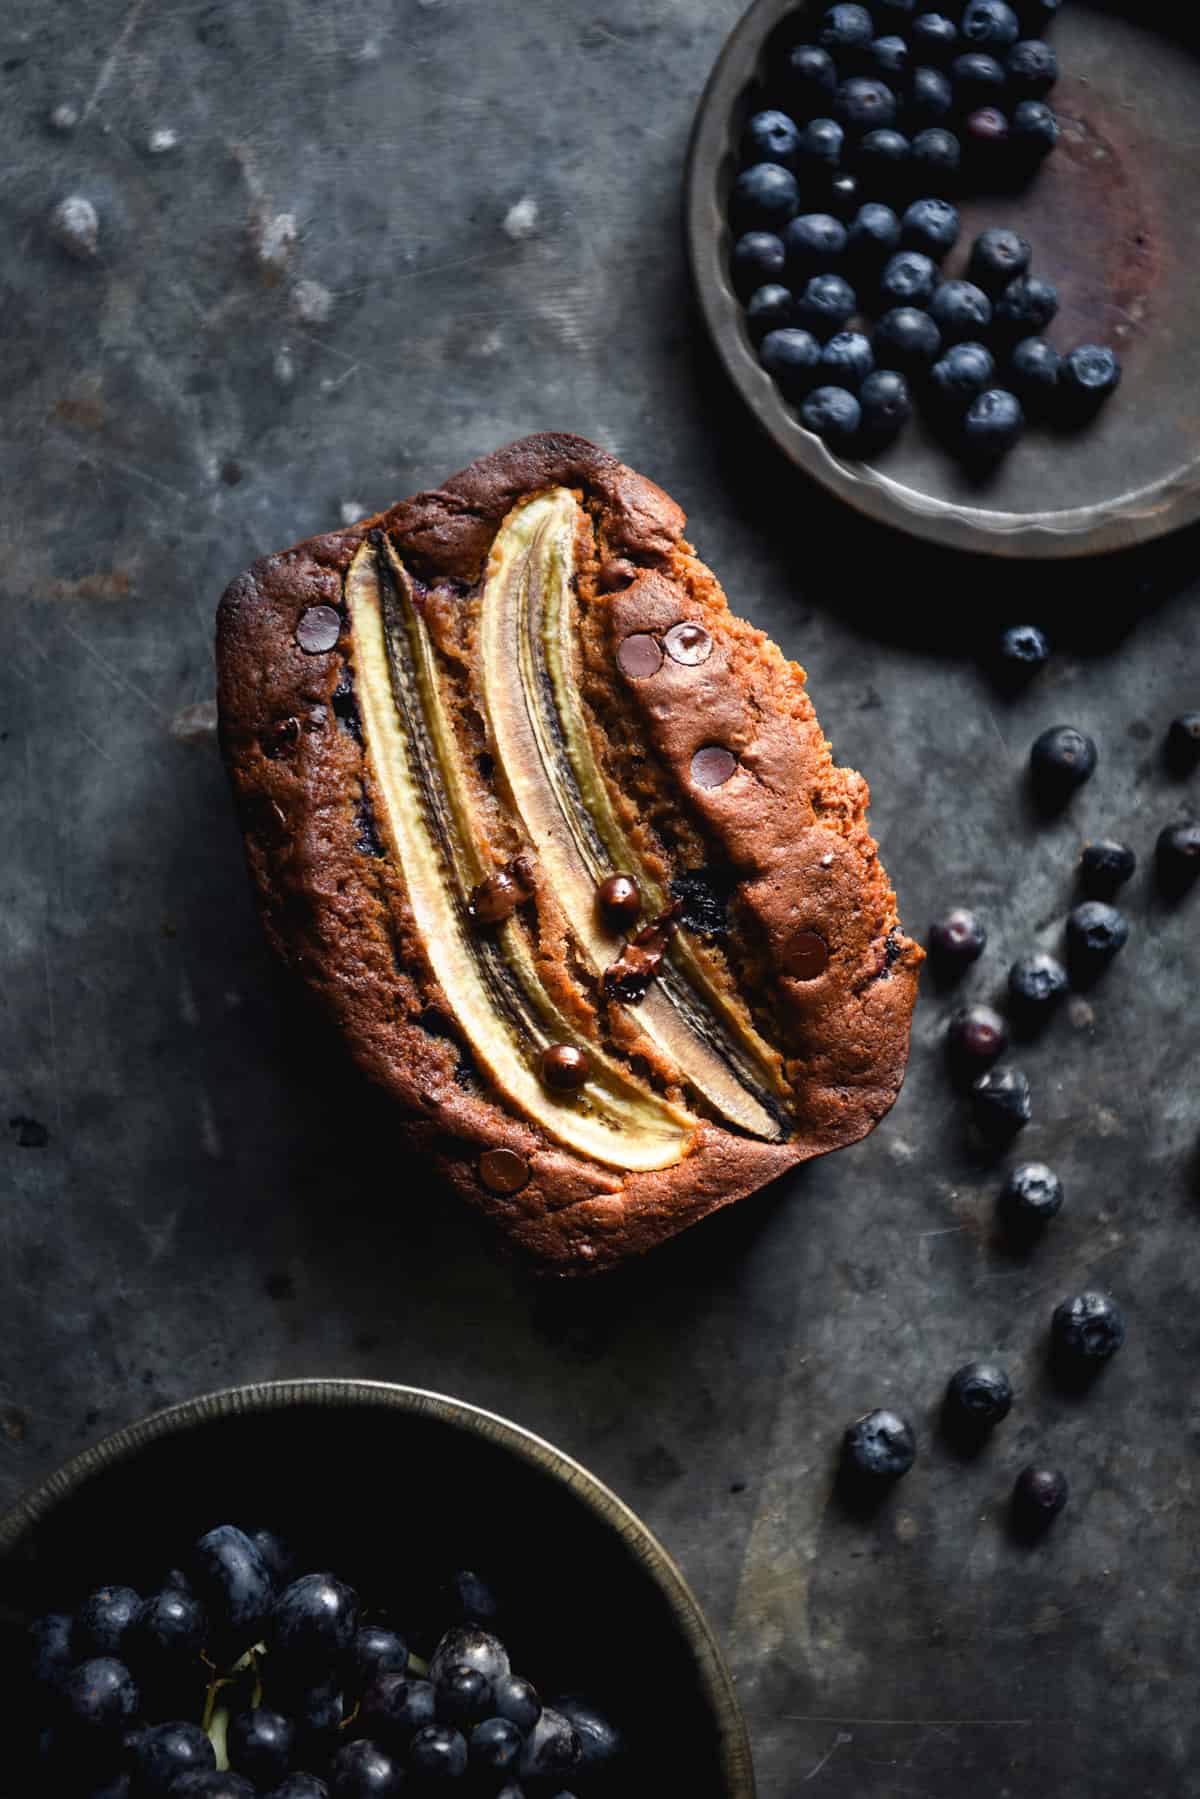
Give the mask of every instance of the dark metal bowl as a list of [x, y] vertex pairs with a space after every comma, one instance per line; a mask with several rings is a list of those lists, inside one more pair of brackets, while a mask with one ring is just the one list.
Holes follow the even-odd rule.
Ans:
[[145, 1584], [174, 1564], [198, 1533], [223, 1520], [267, 1521], [367, 1587], [384, 1573], [396, 1583], [471, 1560], [493, 1572], [501, 1589], [520, 1598], [505, 1632], [521, 1672], [599, 1695], [631, 1733], [638, 1760], [621, 1782], [627, 1794], [683, 1791], [697, 1799], [754, 1799], [754, 1778], [745, 1726], [721, 1652], [692, 1592], [666, 1551], [622, 1501], [572, 1459], [509, 1421], [455, 1400], [397, 1384], [330, 1379], [256, 1384], [202, 1396], [119, 1431], [70, 1461], [0, 1519], [0, 1587], [7, 1667], [16, 1666], [24, 1620], [110, 1578]]
[[979, 197], [963, 204], [963, 238], [946, 271], [961, 274], [969, 242], [987, 224], [1015, 225], [1034, 243], [1035, 267], [1059, 286], [1063, 307], [1051, 334], [1061, 349], [1089, 341], [1113, 344], [1125, 364], [1122, 388], [1091, 427], [1066, 436], [1035, 429], [992, 477], [975, 481], [921, 424], [912, 424], [889, 450], [870, 462], [841, 461], [804, 427], [757, 361], [729, 278], [727, 206], [743, 121], [759, 97], [771, 50], [785, 33], [801, 41], [821, 5], [790, 0], [756, 0], [728, 39], [702, 98], [694, 126], [687, 171], [686, 216], [689, 257], [703, 315], [728, 374], [761, 425], [789, 458], [839, 496], [874, 518], [943, 544], [1012, 557], [1068, 557], [1120, 548], [1164, 534], [1200, 516], [1200, 334], [1195, 321], [1194, 288], [1200, 272], [1195, 149], [1200, 82], [1191, 9], [1147, 0], [1138, 8], [1077, 0], [1063, 7], [1051, 34], [1064, 73], [1052, 97], [1064, 130], [1058, 149], [1024, 193]]

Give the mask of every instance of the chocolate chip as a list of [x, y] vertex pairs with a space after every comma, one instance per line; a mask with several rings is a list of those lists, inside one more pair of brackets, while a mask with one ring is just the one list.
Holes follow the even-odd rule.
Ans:
[[553, 1091], [572, 1092], [583, 1086], [589, 1075], [589, 1059], [585, 1052], [574, 1046], [565, 1043], [549, 1046], [543, 1053], [541, 1059], [541, 1073], [544, 1084]]
[[712, 653], [713, 641], [707, 630], [700, 624], [694, 621], [683, 621], [670, 628], [664, 639], [664, 647], [668, 655], [676, 662], [683, 665], [692, 666], [704, 663]]
[[306, 654], [321, 654], [333, 649], [340, 635], [341, 621], [339, 614], [334, 608], [324, 605], [318, 605], [306, 609], [298, 620], [295, 633], [296, 642]]
[[657, 974], [677, 925], [683, 907], [678, 900], [672, 906], [625, 944], [620, 956], [604, 973], [603, 990], [607, 998], [632, 1005], [640, 1003]]
[[625, 638], [618, 648], [617, 661], [622, 672], [631, 679], [644, 679], [656, 674], [663, 662], [663, 651], [656, 638], [647, 633], [636, 633]]
[[288, 716], [277, 721], [265, 732], [261, 741], [264, 754], [273, 760], [287, 751], [298, 741], [300, 734], [300, 722], [295, 716]]
[[612, 592], [628, 587], [637, 578], [638, 570], [634, 564], [624, 558], [611, 558], [602, 565], [598, 575], [598, 586], [601, 592]]
[[698, 786], [708, 789], [719, 787], [728, 781], [737, 769], [737, 760], [727, 748], [717, 745], [707, 745], [694, 752], [690, 766], [691, 778]]
[[478, 1171], [481, 1182], [492, 1192], [507, 1195], [514, 1194], [523, 1188], [529, 1180], [531, 1171], [527, 1162], [520, 1154], [508, 1149], [500, 1148], [485, 1151], [479, 1158]]
[[532, 863], [528, 857], [518, 856], [507, 867], [488, 876], [473, 889], [468, 900], [468, 912], [474, 922], [485, 925], [501, 923], [511, 917], [518, 907], [531, 897], [535, 887], [535, 875]]
[[805, 930], [795, 934], [785, 948], [781, 959], [785, 973], [792, 978], [803, 981], [816, 979], [824, 972], [829, 960], [829, 949], [824, 939], [815, 931]]
[[619, 873], [606, 877], [597, 890], [597, 906], [603, 920], [610, 930], [618, 932], [626, 929], [636, 922], [641, 912], [641, 896], [637, 881], [630, 875]]

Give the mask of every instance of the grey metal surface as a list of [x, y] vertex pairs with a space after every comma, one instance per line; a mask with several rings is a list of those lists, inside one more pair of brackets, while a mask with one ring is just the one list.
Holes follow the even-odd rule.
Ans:
[[[211, 728], [211, 617], [220, 587], [257, 553], [437, 479], [485, 447], [545, 426], [587, 431], [667, 486], [736, 604], [804, 662], [834, 750], [873, 781], [875, 823], [911, 929], [953, 900], [981, 908], [993, 942], [966, 990], [991, 993], [1012, 953], [1056, 941], [1084, 835], [1123, 834], [1146, 856], [1159, 825], [1200, 806], [1200, 786], [1170, 780], [1158, 755], [1167, 719], [1200, 699], [1196, 535], [1072, 569], [977, 563], [885, 534], [826, 499], [762, 443], [710, 360], [690, 308], [679, 228], [681, 170], [691, 112], [738, 5], [728, 0], [614, 0], [601, 12], [562, 0], [148, 5], [42, 3], [1, 21], [3, 380], [2, 937], [3, 1302], [0, 1306], [0, 1505], [101, 1433], [155, 1406], [228, 1381], [319, 1373], [409, 1380], [500, 1410], [574, 1454], [634, 1505], [678, 1559], [724, 1639], [750, 1720], [762, 1793], [862, 1799], [1193, 1794], [1200, 1632], [1195, 1612], [1200, 1042], [1196, 1024], [1198, 905], [1164, 908], [1143, 872], [1130, 892], [1131, 944], [1109, 976], [1022, 1055], [1037, 1108], [1021, 1152], [1055, 1161], [1068, 1187], [1065, 1212], [1028, 1262], [1007, 1255], [990, 1228], [999, 1171], [970, 1152], [937, 1045], [951, 998], [926, 985], [901, 1103], [868, 1143], [808, 1169], [610, 1282], [545, 1293], [494, 1260], [462, 1214], [393, 1154], [387, 1111], [312, 1028], [260, 943]], [[848, 1518], [831, 1496], [831, 1457], [845, 1421], [884, 1400], [910, 1409], [922, 1439], [918, 1466], [874, 1520]], [[1086, 1402], [1061, 1395], [1043, 1375], [1044, 1331], [1057, 1298], [1091, 1281], [1110, 1286], [1129, 1310], [1129, 1343]], [[959, 1361], [1000, 1352], [1020, 1389], [1014, 1413], [977, 1463], [954, 1458], [935, 1430], [940, 1389]], [[1022, 768], [1035, 732], [1065, 720], [1094, 732], [1101, 766], [1066, 818], [1046, 826], [1025, 803]], [[1043, 620], [1059, 646], [1052, 665], [1022, 700], [1001, 701], [973, 659], [976, 637], [1013, 615]], [[1034, 1455], [1065, 1467], [1075, 1494], [1052, 1539], [1030, 1552], [1009, 1541], [1001, 1510], [1014, 1472]], [[74, 192], [97, 205], [100, 254], [79, 264], [47, 237], [47, 214]], [[262, 263], [262, 225], [289, 213], [296, 234], [280, 271]], [[87, 116], [65, 136], [44, 123], [65, 102]]]

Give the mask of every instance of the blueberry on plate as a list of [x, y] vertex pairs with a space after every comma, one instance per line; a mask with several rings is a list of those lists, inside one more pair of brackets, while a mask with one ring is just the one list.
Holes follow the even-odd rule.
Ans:
[[929, 310], [942, 335], [943, 341], [949, 345], [977, 339], [990, 327], [993, 306], [985, 293], [972, 283], [964, 280], [945, 280], [936, 290], [930, 303]]
[[556, 1699], [554, 1709], [573, 1726], [579, 1738], [581, 1747], [580, 1768], [590, 1770], [611, 1769], [626, 1754], [626, 1744], [622, 1733], [585, 1697], [573, 1694]]
[[1013, 110], [1011, 121], [1011, 139], [1014, 150], [1027, 165], [1034, 166], [1052, 152], [1059, 141], [1060, 130], [1055, 113], [1044, 102], [1030, 99], [1019, 101]]
[[354, 1638], [350, 1652], [350, 1664], [359, 1685], [367, 1686], [384, 1673], [406, 1673], [408, 1661], [408, 1641], [393, 1630], [381, 1624], [376, 1623], [360, 1626]]
[[828, 272], [844, 254], [848, 239], [847, 227], [830, 213], [804, 213], [792, 219], [782, 234], [789, 267], [795, 277], [807, 278], [814, 274]]
[[755, 342], [759, 342], [771, 331], [786, 328], [795, 321], [795, 302], [791, 289], [775, 282], [759, 288], [750, 298], [745, 307], [745, 317], [748, 333]]
[[776, 109], [769, 109], [753, 114], [747, 123], [742, 138], [742, 157], [747, 164], [770, 163], [792, 167], [798, 150], [800, 135], [799, 127], [789, 115]]
[[1000, 104], [1006, 95], [1007, 79], [1003, 65], [993, 56], [981, 51], [968, 51], [955, 58], [950, 70], [956, 105], [964, 112], [970, 113], [979, 108]]
[[974, 1073], [994, 1063], [1007, 1050], [1009, 1038], [1008, 1026], [1002, 1016], [991, 1007], [984, 1004], [975, 1004], [956, 1012], [950, 1020], [947, 1030], [947, 1052], [954, 1063]]
[[582, 1746], [576, 1729], [567, 1718], [550, 1707], [546, 1707], [533, 1731], [526, 1739], [519, 1764], [519, 1773], [522, 1780], [531, 1778], [550, 1779], [569, 1774], [578, 1767], [582, 1756]]
[[964, 40], [986, 50], [1007, 50], [1016, 43], [1020, 33], [1020, 26], [1017, 14], [1004, 0], [969, 0], [961, 23], [961, 34]]
[[1200, 765], [1200, 710], [1182, 713], [1172, 720], [1168, 728], [1164, 748], [1164, 754], [1171, 769], [1178, 774], [1187, 774]]
[[1066, 929], [1069, 961], [1076, 978], [1094, 976], [1105, 968], [1127, 943], [1129, 932], [1128, 922], [1119, 910], [1104, 901], [1089, 900], [1074, 908], [1068, 916]]
[[1137, 858], [1133, 849], [1115, 840], [1102, 839], [1085, 844], [1079, 859], [1079, 883], [1090, 897], [1109, 899], [1130, 879], [1136, 870]]
[[1041, 416], [1052, 414], [1056, 409], [1064, 360], [1057, 350], [1043, 337], [1033, 336], [1021, 340], [1013, 349], [1008, 364], [1008, 373], [1011, 385], [1029, 411]]
[[[170, 1787], [171, 1799], [256, 1799], [257, 1790], [248, 1778], [232, 1770], [222, 1771], [210, 1770], [188, 1772]], [[339, 1799], [353, 1799], [350, 1794], [342, 1795], [339, 1790]]]
[[911, 52], [905, 37], [888, 34], [875, 39], [870, 48], [870, 64], [879, 76], [891, 83], [901, 81], [907, 76], [911, 59]]
[[466, 1664], [477, 1669], [492, 1683], [511, 1672], [509, 1656], [502, 1642], [493, 1634], [474, 1624], [463, 1624], [448, 1630], [438, 1642], [429, 1666], [429, 1678], [436, 1685], [444, 1668], [454, 1664]]
[[276, 1654], [294, 1665], [318, 1667], [347, 1654], [358, 1630], [359, 1604], [357, 1593], [329, 1573], [315, 1573], [302, 1576], [283, 1590], [273, 1608], [268, 1629], [269, 1644]]
[[856, 441], [861, 423], [861, 407], [856, 397], [844, 387], [827, 386], [816, 388], [804, 401], [800, 409], [801, 419], [806, 428], [818, 435], [834, 450], [846, 450]]
[[861, 414], [861, 431], [864, 440], [880, 448], [893, 440], [912, 416], [912, 401], [908, 384], [903, 374], [894, 370], [876, 369], [863, 380], [858, 396]]
[[879, 280], [879, 291], [886, 306], [912, 306], [923, 308], [928, 305], [937, 282], [937, 268], [929, 256], [919, 251], [903, 250], [892, 256], [886, 264]]
[[1040, 734], [1030, 750], [1031, 777], [1039, 797], [1053, 801], [1063, 801], [1092, 775], [1097, 764], [1097, 750], [1093, 739], [1075, 727], [1060, 724]]
[[1001, 634], [997, 644], [996, 655], [999, 674], [1010, 684], [1019, 685], [1031, 678], [1049, 659], [1050, 645], [1045, 633], [1036, 625], [1019, 625], [1006, 628]]
[[232, 1525], [221, 1525], [199, 1539], [193, 1552], [193, 1575], [196, 1592], [206, 1609], [211, 1625], [224, 1643], [244, 1649], [256, 1640], [273, 1601], [273, 1585], [270, 1571], [260, 1551], [243, 1531]]
[[874, 26], [870, 15], [865, 6], [854, 4], [837, 4], [825, 11], [818, 37], [819, 43], [834, 55], [866, 51], [874, 37]]
[[919, 129], [942, 123], [953, 112], [954, 98], [952, 85], [945, 72], [926, 65], [915, 68], [910, 86], [908, 112], [913, 124]]
[[819, 117], [810, 120], [799, 134], [796, 156], [798, 170], [810, 170], [814, 168], [836, 169], [840, 164], [845, 142], [845, 133], [841, 124], [829, 117]]
[[911, 159], [914, 175], [923, 179], [933, 178], [945, 183], [952, 182], [959, 172], [961, 161], [961, 146], [958, 138], [949, 130], [939, 127], [929, 127], [918, 132], [911, 141]]
[[1069, 1497], [1069, 1485], [1063, 1472], [1031, 1464], [1022, 1470], [1015, 1482], [1012, 1499], [1012, 1515], [1014, 1524], [1022, 1534], [1039, 1535], [1063, 1510]]
[[510, 1674], [497, 1679], [493, 1684], [493, 1704], [497, 1715], [511, 1721], [525, 1736], [535, 1727], [543, 1708], [536, 1690], [528, 1680], [516, 1675]]
[[905, 306], [891, 309], [878, 320], [873, 337], [873, 348], [877, 363], [883, 367], [897, 368], [904, 373], [921, 372], [930, 367], [937, 358], [941, 348], [941, 337], [936, 325], [926, 312]]
[[52, 1688], [58, 1686], [75, 1661], [72, 1645], [73, 1619], [70, 1614], [60, 1612], [49, 1614], [34, 1620], [29, 1629], [30, 1667], [34, 1680], [38, 1683]]
[[811, 333], [797, 328], [776, 329], [765, 336], [759, 348], [759, 358], [762, 365], [778, 384], [785, 396], [794, 400], [809, 391], [819, 373], [821, 346]]
[[790, 51], [783, 69], [783, 84], [798, 113], [807, 117], [824, 109], [828, 98], [835, 92], [837, 81], [836, 63], [826, 48], [812, 44], [799, 44]]
[[267, 1799], [329, 1799], [329, 1790], [324, 1781], [308, 1772], [298, 1771], [288, 1775], [283, 1782], [270, 1792]]
[[260, 1705], [236, 1714], [230, 1719], [227, 1735], [227, 1748], [230, 1765], [262, 1788], [275, 1783], [286, 1773], [291, 1757], [295, 1733], [292, 1722], [280, 1713]]
[[1110, 1359], [1122, 1346], [1126, 1333], [1125, 1319], [1120, 1309], [1110, 1297], [1097, 1291], [1088, 1291], [1061, 1302], [1055, 1309], [1052, 1319], [1052, 1342], [1057, 1353], [1076, 1362], [1099, 1363]]
[[1014, 394], [1005, 389], [991, 388], [978, 395], [968, 409], [963, 422], [963, 449], [968, 458], [991, 464], [1008, 454], [1020, 439], [1024, 428], [1024, 413], [1019, 401]]
[[471, 1766], [480, 1771], [491, 1774], [505, 1774], [515, 1769], [519, 1759], [524, 1738], [522, 1732], [514, 1723], [500, 1716], [492, 1716], [479, 1723], [472, 1731], [468, 1745], [468, 1753]]
[[1028, 1124], [1033, 1114], [1028, 1081], [1022, 1071], [1012, 1067], [994, 1067], [979, 1075], [971, 1087], [972, 1112], [975, 1123], [983, 1136], [994, 1143], [1009, 1140]]
[[879, 202], [868, 202], [860, 207], [849, 226], [847, 237], [847, 252], [855, 261], [868, 265], [879, 262], [895, 251], [899, 243], [901, 230], [899, 218], [892, 208]]
[[141, 1606], [140, 1596], [130, 1588], [122, 1586], [107, 1586], [94, 1591], [83, 1601], [76, 1615], [72, 1650], [76, 1660], [119, 1654], [123, 1641]]
[[417, 1730], [435, 1720], [436, 1694], [432, 1682], [408, 1677], [399, 1671], [379, 1674], [363, 1693], [359, 1710], [359, 1721], [372, 1736], [384, 1741], [407, 1740]]
[[1021, 99], [1043, 100], [1058, 80], [1059, 70], [1057, 58], [1051, 46], [1041, 39], [1026, 39], [1012, 45], [1005, 60], [1010, 92]]
[[940, 13], [931, 11], [920, 13], [913, 21], [909, 32], [914, 55], [920, 58], [922, 66], [933, 66], [950, 63], [959, 48], [959, 32], [951, 19]]
[[1008, 975], [1008, 990], [1014, 1013], [1026, 1026], [1044, 1019], [1066, 993], [1069, 985], [1066, 970], [1058, 959], [1046, 953], [1032, 952], [1016, 959], [1010, 967]]
[[1004, 1419], [1011, 1409], [1013, 1390], [1007, 1373], [996, 1364], [973, 1362], [959, 1368], [951, 1378], [947, 1388], [946, 1409], [948, 1417], [956, 1424], [979, 1430], [989, 1430]]
[[1111, 348], [1088, 344], [1072, 350], [1063, 359], [1058, 386], [1063, 410], [1068, 416], [1081, 419], [1092, 416], [1115, 391], [1120, 381], [1122, 372], [1119, 360]]
[[1001, 1190], [999, 1204], [1002, 1217], [1010, 1228], [1030, 1229], [1040, 1227], [1057, 1215], [1063, 1204], [1063, 1188], [1059, 1177], [1044, 1163], [1028, 1162], [1017, 1165], [1010, 1171]]
[[869, 340], [862, 332], [840, 331], [830, 338], [823, 348], [821, 358], [821, 379], [857, 392], [863, 380], [874, 370], [874, 360]]
[[1200, 824], [1186, 819], [1167, 827], [1157, 837], [1155, 851], [1157, 879], [1162, 890], [1170, 898], [1182, 898], [1192, 887], [1200, 876]]
[[891, 193], [901, 184], [910, 165], [911, 147], [909, 139], [903, 134], [891, 128], [881, 128], [867, 133], [859, 142], [856, 153], [857, 165], [863, 180], [878, 185], [880, 191]]
[[777, 229], [794, 216], [799, 207], [799, 191], [794, 174], [779, 164], [764, 161], [742, 170], [733, 183], [730, 202], [731, 214], [738, 230]]
[[435, 1684], [435, 1715], [438, 1721], [462, 1728], [476, 1724], [491, 1714], [493, 1702], [492, 1683], [479, 1669], [464, 1661], [441, 1664]]
[[833, 174], [828, 186], [827, 203], [833, 215], [844, 221], [851, 219], [858, 211], [862, 203], [862, 188], [858, 176], [851, 171], [842, 169]]
[[953, 249], [959, 237], [961, 226], [957, 209], [947, 201], [937, 198], [923, 198], [912, 203], [902, 216], [902, 240], [906, 246], [919, 250], [940, 261]]
[[843, 1436], [843, 1462], [848, 1471], [857, 1476], [880, 1480], [896, 1479], [908, 1472], [916, 1458], [916, 1439], [911, 1423], [889, 1409], [877, 1409], [861, 1417], [848, 1427]]
[[822, 339], [841, 329], [857, 310], [857, 297], [854, 289], [838, 274], [821, 274], [811, 278], [795, 301], [796, 321], [800, 326]]
[[138, 1689], [127, 1667], [115, 1658], [99, 1657], [86, 1659], [69, 1670], [58, 1689], [59, 1710], [67, 1728], [77, 1734], [117, 1737], [132, 1723], [139, 1710], [140, 1700]]
[[[402, 1769], [383, 1748], [367, 1739], [361, 1738], [344, 1744], [338, 1749], [329, 1763], [329, 1786], [331, 1799], [390, 1799], [401, 1791], [403, 1780]], [[465, 1768], [465, 1743], [463, 1749]]]
[[842, 83], [836, 92], [833, 109], [837, 119], [848, 129], [861, 133], [874, 129], [892, 127], [897, 115], [897, 103], [892, 89], [879, 78], [864, 76], [852, 76]]
[[969, 112], [963, 123], [963, 135], [967, 147], [978, 156], [990, 157], [1000, 148], [1006, 144], [1009, 138], [1009, 122], [1004, 112], [994, 106], [985, 106]]
[[190, 1772], [216, 1769], [216, 1757], [213, 1745], [204, 1730], [194, 1721], [176, 1721], [153, 1725], [137, 1733], [132, 1745], [130, 1760], [135, 1791], [151, 1795], [165, 1794], [181, 1776]]
[[962, 970], [980, 957], [986, 945], [987, 937], [986, 929], [977, 915], [965, 908], [953, 909], [930, 927], [927, 947], [931, 958], [945, 969]]
[[986, 230], [975, 239], [971, 249], [967, 272], [968, 278], [990, 295], [998, 295], [1014, 280], [1027, 273], [1032, 259], [1032, 247], [1026, 239], [1011, 229], [998, 227]]

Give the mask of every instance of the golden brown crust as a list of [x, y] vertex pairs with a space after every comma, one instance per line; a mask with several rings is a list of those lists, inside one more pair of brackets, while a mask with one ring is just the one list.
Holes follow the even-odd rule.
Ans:
[[[267, 936], [331, 1011], [358, 1062], [400, 1102], [402, 1137], [431, 1158], [445, 1178], [543, 1266], [567, 1273], [603, 1268], [655, 1244], [800, 1162], [863, 1136], [892, 1105], [903, 1076], [920, 951], [899, 933], [892, 896], [864, 822], [866, 787], [858, 776], [835, 768], [797, 671], [754, 629], [732, 617], [713, 578], [682, 542], [683, 514], [662, 491], [581, 438], [542, 434], [485, 457], [445, 484], [363, 524], [264, 559], [230, 585], [219, 608], [217, 645], [221, 732]], [[833, 950], [820, 979], [780, 983], [797, 1046], [790, 1069], [803, 1101], [795, 1137], [770, 1145], [706, 1124], [687, 1159], [655, 1174], [622, 1175], [561, 1150], [496, 1100], [471, 1072], [469, 1051], [415, 935], [401, 875], [377, 851], [372, 834], [370, 777], [347, 692], [346, 637], [326, 652], [306, 653], [296, 642], [297, 621], [310, 607], [342, 607], [342, 575], [368, 528], [386, 529], [403, 560], [427, 581], [476, 583], [500, 523], [521, 497], [556, 484], [578, 489], [595, 517], [603, 555], [620, 564], [608, 602], [613, 649], [633, 630], [662, 632], [681, 619], [703, 619], [717, 638], [713, 657], [697, 667], [667, 662], [653, 681], [625, 681], [629, 704], [709, 840], [718, 844], [742, 882], [742, 898], [777, 956], [800, 928], [820, 930]], [[479, 1178], [478, 1158], [487, 1149], [511, 1149], [529, 1165], [530, 1180], [515, 1193], [492, 1192]], [[735, 752], [740, 767], [726, 785], [704, 790], [689, 772], [694, 749], [717, 742]]]

